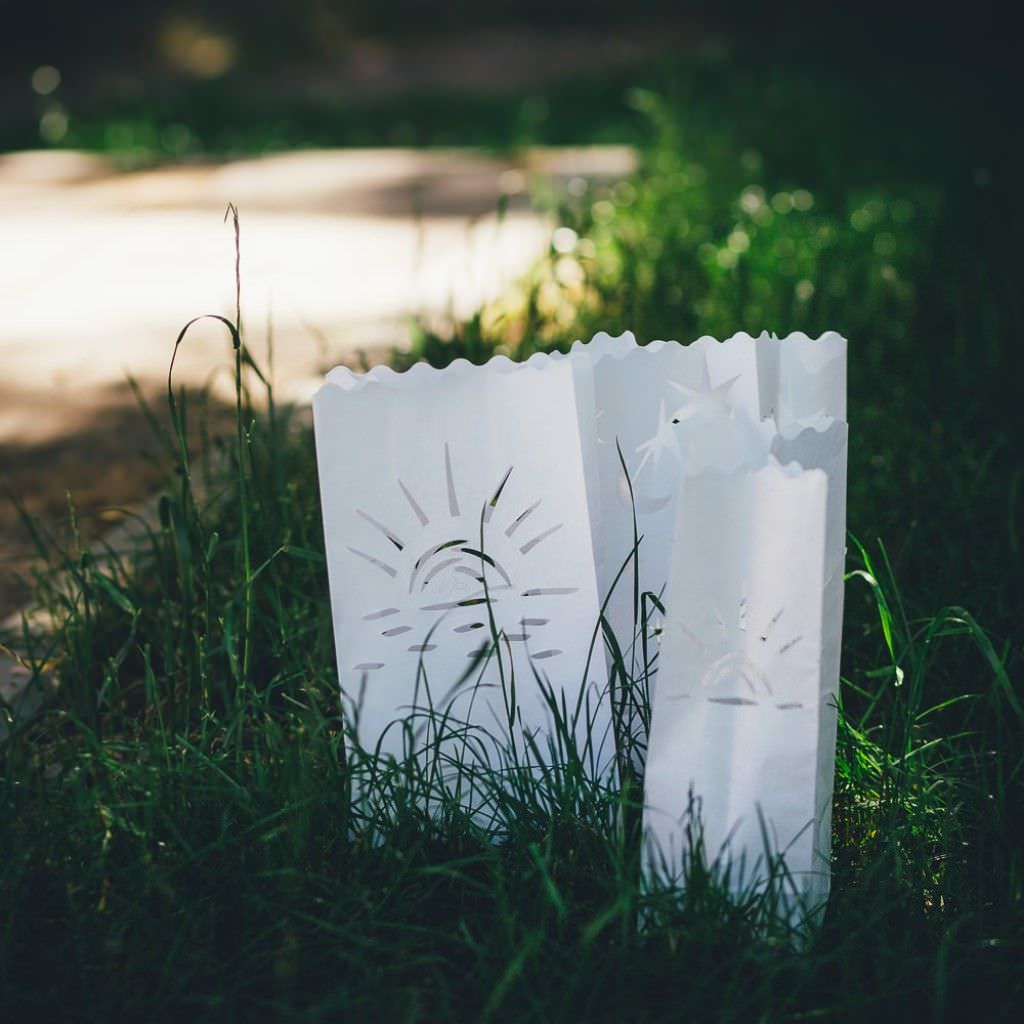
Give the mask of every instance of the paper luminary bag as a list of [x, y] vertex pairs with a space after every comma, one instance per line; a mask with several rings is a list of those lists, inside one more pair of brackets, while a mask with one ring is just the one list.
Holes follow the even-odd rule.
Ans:
[[[732, 468], [700, 466], [683, 477], [677, 505], [657, 687], [654, 694], [645, 779], [645, 824], [652, 860], [677, 870], [698, 820], [706, 859], [729, 867], [731, 885], [740, 891], [763, 885], [773, 872], [772, 861], [784, 856], [786, 872], [779, 885], [786, 906], [801, 913], [821, 908], [828, 893], [837, 694], [842, 613], [847, 425], [820, 412], [816, 417], [795, 417], [761, 449], [755, 444]], [[843, 363], [831, 368], [836, 397]]]
[[[552, 728], [545, 687], [576, 716], [576, 740], [599, 773], [615, 761], [601, 641], [591, 655], [599, 610], [572, 364], [540, 356], [525, 365], [498, 358], [481, 368], [459, 361], [441, 372], [421, 364], [400, 375], [382, 367], [360, 375], [341, 368], [332, 371], [313, 403], [327, 555], [340, 682], [363, 748], [401, 757], [405, 751], [401, 719], [415, 720], [428, 709], [479, 729], [492, 757], [499, 757], [503, 742], [521, 730], [544, 737]], [[507, 674], [503, 685], [497, 657], [482, 657], [497, 635]], [[515, 676], [515, 722], [509, 721], [509, 679]]]

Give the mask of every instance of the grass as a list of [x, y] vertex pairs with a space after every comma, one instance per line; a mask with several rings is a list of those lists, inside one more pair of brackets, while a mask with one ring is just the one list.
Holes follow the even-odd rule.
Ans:
[[[429, 778], [385, 770], [363, 800], [352, 798], [351, 780], [375, 766], [346, 749], [337, 699], [311, 433], [295, 409], [249, 404], [245, 347], [233, 346], [240, 388], [235, 432], [190, 458], [173, 433], [164, 437], [170, 484], [142, 551], [129, 561], [41, 543], [51, 562], [36, 587], [58, 623], [51, 636], [27, 640], [30, 664], [59, 668], [61, 697], [0, 748], [0, 1004], [8, 1018], [153, 1019], [596, 1020], [729, 1020], [1016, 1019], [1023, 989], [1024, 913], [1021, 495], [1016, 409], [1021, 366], [1016, 265], [1021, 210], [998, 107], [978, 84], [893, 69], [883, 83], [833, 66], [782, 70], [751, 62], [677, 70], [662, 92], [633, 92], [628, 102], [644, 117], [644, 165], [635, 181], [606, 193], [565, 196], [558, 248], [519, 293], [441, 337], [421, 329], [412, 354], [436, 361], [561, 345], [596, 326], [633, 327], [642, 339], [752, 330], [839, 329], [850, 337], [850, 528], [850, 551], [835, 808], [833, 894], [822, 927], [803, 945], [766, 915], [765, 901], [732, 899], [697, 859], [685, 890], [639, 887], [636, 833], [616, 826], [636, 794], [596, 785], [573, 768], [495, 795], [504, 839], [494, 844], [454, 807], [424, 815]], [[169, 392], [182, 431], [203, 411]]]

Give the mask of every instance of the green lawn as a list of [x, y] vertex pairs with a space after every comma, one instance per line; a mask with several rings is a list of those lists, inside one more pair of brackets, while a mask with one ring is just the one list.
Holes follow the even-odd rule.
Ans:
[[[749, 58], [671, 67], [617, 100], [628, 113], [612, 135], [643, 144], [642, 172], [610, 193], [562, 196], [560, 249], [515, 296], [443, 338], [421, 331], [413, 352], [436, 361], [564, 344], [599, 327], [684, 340], [706, 333], [839, 329], [850, 340], [850, 550], [836, 798], [834, 892], [822, 927], [804, 944], [770, 921], [764, 900], [735, 901], [696, 863], [685, 891], [640, 888], [635, 830], [636, 790], [604, 790], [573, 769], [499, 796], [505, 839], [493, 844], [451, 807], [432, 820], [422, 813], [423, 776], [385, 772], [364, 802], [350, 799], [350, 778], [367, 763], [343, 754], [311, 434], [287, 408], [256, 416], [241, 399], [237, 435], [212, 441], [186, 472], [175, 437], [166, 437], [169, 484], [158, 529], [133, 564], [101, 564], [86, 554], [49, 551], [69, 575], [40, 578], [40, 599], [57, 612], [58, 633], [33, 647], [32, 662], [58, 667], [64, 687], [49, 710], [0, 749], [0, 1002], [5, 1020], [108, 1019], [600, 1020], [1017, 1019], [1024, 990], [1024, 744], [1021, 517], [1018, 148], [1001, 120], [1002, 99], [967, 75], [902, 67], [778, 66]], [[193, 424], [203, 409], [177, 405], [177, 416]]]

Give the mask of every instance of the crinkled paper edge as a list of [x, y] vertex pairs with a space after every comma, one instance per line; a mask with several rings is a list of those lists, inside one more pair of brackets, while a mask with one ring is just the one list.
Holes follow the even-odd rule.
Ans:
[[600, 331], [589, 342], [575, 341], [569, 352], [536, 353], [521, 363], [499, 353], [480, 366], [460, 357], [441, 369], [422, 361], [401, 372], [384, 365], [374, 367], [365, 372], [357, 372], [341, 365], [329, 371], [320, 390], [333, 386], [349, 393], [377, 385], [398, 391], [412, 389], [436, 380], [457, 379], [478, 373], [504, 374], [516, 372], [540, 372], [568, 361], [589, 360], [592, 364], [606, 358], [620, 360], [662, 350], [673, 345], [692, 350], [705, 350], [720, 346], [742, 346], [770, 339], [795, 351], [809, 373], [822, 373], [836, 360], [845, 358], [846, 340], [835, 331], [826, 331], [815, 340], [801, 331], [779, 338], [764, 331], [758, 338], [742, 331], [721, 342], [707, 334], [687, 344], [672, 340], [655, 340], [644, 346], [638, 345], [632, 332], [626, 331], [616, 337]]

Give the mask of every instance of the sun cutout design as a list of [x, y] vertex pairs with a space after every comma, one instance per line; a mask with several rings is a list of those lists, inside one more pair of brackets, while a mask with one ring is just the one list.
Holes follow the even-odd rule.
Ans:
[[785, 609], [781, 608], [760, 623], [748, 622], [748, 602], [746, 596], [740, 596], [735, 615], [728, 621], [714, 604], [710, 606], [712, 622], [697, 630], [678, 620], [672, 624], [694, 651], [694, 670], [689, 679], [690, 687], [670, 698], [676, 700], [703, 699], [713, 704], [741, 707], [761, 705], [773, 706], [780, 710], [792, 710], [804, 707], [803, 702], [783, 699], [787, 679], [793, 672], [787, 665], [787, 658], [804, 640], [803, 636], [787, 631]]
[[[491, 620], [492, 615], [502, 641], [521, 646], [532, 661], [545, 662], [564, 652], [543, 642], [545, 630], [557, 615], [557, 600], [579, 592], [576, 586], [535, 586], [538, 560], [544, 560], [544, 548], [567, 524], [545, 520], [543, 498], [514, 506], [507, 495], [515, 467], [509, 466], [481, 501], [472, 501], [459, 491], [450, 447], [446, 442], [443, 451], [442, 507], [430, 508], [400, 478], [396, 482], [396, 505], [403, 511], [400, 518], [394, 509], [387, 518], [357, 507], [354, 512], [369, 528], [359, 544], [346, 546], [352, 558], [368, 564], [391, 581], [392, 600], [384, 606], [368, 609], [360, 618], [379, 629], [380, 660], [361, 661], [351, 667], [358, 672], [375, 672], [407, 657], [458, 646], [469, 657], [478, 657], [492, 645]], [[484, 546], [480, 545], [482, 519]]]
[[[649, 514], [660, 512], [670, 504], [686, 466], [695, 462], [726, 460], [734, 464], [755, 442], [755, 432], [744, 416], [730, 405], [729, 392], [740, 377], [735, 376], [716, 386], [711, 387], [707, 366], [702, 365], [702, 382], [696, 387], [670, 380], [665, 382], [674, 394], [660, 400], [656, 425], [651, 436], [636, 446], [631, 471], [633, 499], [638, 513]], [[629, 501], [629, 481], [620, 480], [620, 496]], [[682, 395], [681, 404], [674, 395]]]

